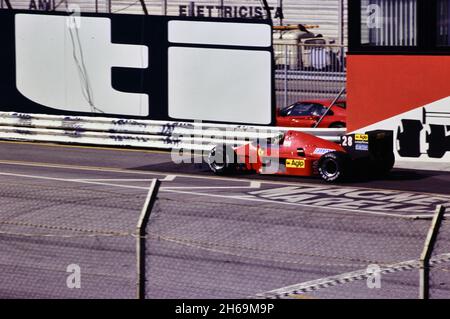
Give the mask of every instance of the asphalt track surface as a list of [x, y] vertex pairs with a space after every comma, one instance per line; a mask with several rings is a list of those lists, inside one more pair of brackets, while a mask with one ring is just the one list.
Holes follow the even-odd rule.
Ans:
[[[134, 298], [136, 289], [135, 227], [152, 178], [162, 179], [162, 186], [147, 229], [147, 298], [237, 298], [285, 294], [298, 298], [416, 298], [418, 294], [418, 273], [416, 261], [421, 251], [435, 206], [450, 204], [450, 174], [446, 172], [395, 170], [384, 180], [358, 180], [344, 184], [330, 186], [316, 179], [244, 174], [232, 177], [215, 177], [203, 163], [174, 164], [170, 153], [150, 150], [124, 150], [28, 143], [0, 142], [0, 298]], [[432, 297], [450, 298], [450, 225], [445, 221], [434, 257], [437, 265], [432, 269]], [[381, 275], [381, 289], [367, 288], [367, 269], [368, 265], [377, 265], [386, 271]], [[67, 265], [79, 265], [81, 272], [81, 289], [67, 289]]]

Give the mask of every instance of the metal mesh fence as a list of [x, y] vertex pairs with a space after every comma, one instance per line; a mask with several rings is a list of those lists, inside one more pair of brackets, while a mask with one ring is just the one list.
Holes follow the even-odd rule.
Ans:
[[[319, 99], [329, 99], [333, 100], [342, 89], [346, 87], [346, 62], [347, 48], [341, 45], [327, 44], [325, 39], [321, 38], [317, 39], [313, 38], [304, 40], [316, 44], [274, 44], [274, 51], [276, 71], [276, 98], [278, 107], [287, 106], [299, 101]], [[341, 98], [346, 99], [346, 93]]]
[[27, 179], [8, 178], [3, 176], [0, 185], [0, 298], [136, 298], [136, 224], [146, 196], [145, 190], [122, 190], [118, 191], [99, 185], [68, 183], [56, 180], [49, 186], [48, 181], [31, 181]]
[[[145, 279], [147, 298], [398, 298], [419, 298], [419, 259], [431, 221], [427, 219], [417, 219], [368, 214], [358, 214], [317, 207], [292, 206], [264, 201], [247, 202], [239, 198], [195, 195], [184, 190], [163, 187], [159, 193], [146, 228]], [[48, 180], [32, 180], [1, 176], [0, 190], [0, 298], [135, 298], [138, 279], [136, 273], [136, 225], [147, 195], [145, 188], [116, 188], [85, 180], [77, 186], [76, 181], [52, 180], [53, 185], [49, 186]], [[430, 283], [430, 298], [449, 298], [450, 224], [447, 219], [442, 223], [431, 260]], [[69, 288], [74, 265], [80, 269], [80, 288]]]
[[430, 267], [430, 299], [450, 299], [450, 220], [443, 220], [438, 233], [433, 251]]
[[[248, 297], [275, 298], [291, 297], [302, 298], [418, 298], [419, 291], [418, 261], [431, 221], [381, 216], [351, 214], [315, 208], [293, 208], [267, 203], [257, 203], [244, 209], [240, 202], [219, 198], [206, 201], [204, 197], [178, 194], [176, 200], [173, 194], [164, 192], [160, 194], [151, 216], [147, 230], [147, 298], [244, 298]], [[435, 256], [445, 260], [443, 256]]]

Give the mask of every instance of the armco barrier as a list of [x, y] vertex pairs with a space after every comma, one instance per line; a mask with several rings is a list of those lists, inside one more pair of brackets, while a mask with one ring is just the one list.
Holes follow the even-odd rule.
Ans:
[[234, 144], [244, 144], [252, 139], [273, 137], [288, 130], [295, 130], [315, 135], [324, 139], [337, 142], [344, 133], [345, 129], [282, 128], [278, 127], [257, 127], [221, 124], [174, 122], [96, 117], [83, 117], [0, 112], [0, 139], [8, 139], [34, 141], [119, 146], [166, 149], [179, 148], [197, 150], [209, 150], [214, 145], [219, 143]]

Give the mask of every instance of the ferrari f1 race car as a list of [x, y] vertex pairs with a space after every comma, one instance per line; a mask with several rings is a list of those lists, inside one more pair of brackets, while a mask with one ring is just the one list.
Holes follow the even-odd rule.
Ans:
[[320, 176], [325, 182], [338, 182], [363, 173], [369, 173], [378, 176], [387, 174], [394, 167], [395, 160], [393, 149], [393, 133], [389, 131], [374, 131], [363, 134], [353, 134], [342, 136], [340, 144], [336, 143], [308, 134], [296, 131], [288, 131], [262, 144], [260, 140], [239, 146], [217, 145], [210, 152], [208, 158], [208, 165], [213, 172], [219, 175], [227, 175], [242, 171], [253, 171], [260, 174], [269, 174], [303, 176]]

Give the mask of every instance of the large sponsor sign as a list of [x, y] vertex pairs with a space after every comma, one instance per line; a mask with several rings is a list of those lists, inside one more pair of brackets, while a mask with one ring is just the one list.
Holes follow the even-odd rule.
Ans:
[[380, 128], [391, 130], [394, 132], [394, 148], [397, 158], [404, 160], [416, 160], [439, 161], [450, 161], [450, 97], [446, 98], [413, 110], [406, 112], [364, 128], [364, 130], [374, 130]]
[[356, 132], [379, 129], [386, 130], [392, 130], [394, 134], [396, 156], [398, 160], [450, 162], [450, 152], [449, 131], [450, 125], [450, 82], [447, 76], [450, 72], [450, 56], [445, 54], [439, 55], [387, 55], [355, 54], [348, 57], [348, 105], [347, 116], [348, 130]]
[[142, 117], [157, 120], [191, 120], [268, 125], [273, 123], [274, 108], [271, 25], [267, 22], [238, 19], [217, 19], [127, 15], [85, 14], [76, 16], [62, 13], [37, 13], [29, 11], [0, 11], [0, 40], [2, 44], [0, 55], [0, 110], [32, 113], [116, 116]]

